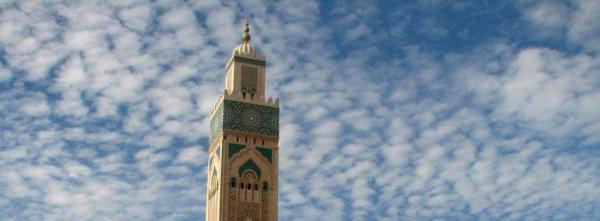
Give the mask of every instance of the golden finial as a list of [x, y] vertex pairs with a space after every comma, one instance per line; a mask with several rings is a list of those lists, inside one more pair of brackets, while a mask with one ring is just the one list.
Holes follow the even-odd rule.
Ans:
[[245, 42], [249, 42], [251, 38], [250, 34], [249, 33], [249, 26], [248, 19], [246, 16], [246, 20], [244, 32], [242, 38], [243, 41]]

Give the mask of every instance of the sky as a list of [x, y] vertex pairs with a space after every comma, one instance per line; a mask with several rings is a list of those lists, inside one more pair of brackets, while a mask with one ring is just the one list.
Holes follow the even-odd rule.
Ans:
[[0, 13], [0, 220], [204, 220], [209, 112], [224, 88], [224, 67], [235, 46], [241, 42], [244, 18], [249, 16], [252, 42], [267, 59], [267, 96], [280, 97], [279, 220], [350, 220], [354, 221], [439, 220], [600, 220], [600, 1], [494, 1], [490, 0], [354, 1], [159, 1], [13, 1], [1, 0]]

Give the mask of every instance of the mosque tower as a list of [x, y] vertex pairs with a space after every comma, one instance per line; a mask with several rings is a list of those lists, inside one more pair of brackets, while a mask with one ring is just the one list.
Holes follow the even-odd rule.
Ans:
[[208, 153], [209, 159], [207, 175], [206, 214], [206, 221], [276, 221], [278, 204], [278, 163], [279, 149], [278, 145], [279, 125], [279, 99], [265, 98], [265, 75], [266, 61], [265, 57], [258, 54], [256, 49], [250, 42], [249, 24], [246, 22], [241, 44], [234, 49], [225, 69], [225, 89], [210, 114], [210, 135]]

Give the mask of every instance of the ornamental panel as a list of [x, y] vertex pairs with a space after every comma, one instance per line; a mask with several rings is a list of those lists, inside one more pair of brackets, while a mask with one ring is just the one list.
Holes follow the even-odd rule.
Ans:
[[269, 218], [269, 206], [270, 208], [269, 201], [269, 196], [267, 191], [262, 191], [261, 193], [262, 195], [261, 200], [262, 198], [261, 207], [261, 221], [269, 221], [268, 216]]
[[261, 175], [261, 170], [255, 162], [251, 160], [249, 160], [240, 166], [239, 171], [239, 176], [242, 177], [242, 174], [247, 170], [251, 170], [255, 172], [260, 179]]
[[279, 109], [276, 107], [272, 107], [230, 100], [224, 100], [220, 105], [217, 110], [211, 121], [211, 133], [209, 142], [212, 143], [218, 133], [223, 129], [234, 130], [238, 131], [271, 136], [278, 136], [279, 130]]
[[242, 92], [253, 94], [257, 93], [258, 74], [258, 70], [256, 67], [242, 66], [242, 83], [241, 81], [242, 87]]
[[259, 204], [252, 203], [246, 202], [240, 202], [239, 207], [239, 213], [238, 217], [242, 220], [248, 220], [248, 218], [253, 221], [259, 221]]
[[228, 100], [224, 100], [223, 120], [222, 125], [223, 129], [227, 129], [272, 136], [278, 136], [279, 124], [279, 108], [273, 107], [265, 106], [242, 102]]
[[236, 192], [237, 188], [233, 188], [228, 192], [230, 192], [229, 203], [229, 212], [230, 220], [239, 220], [237, 219], [238, 215], [237, 210], [237, 205]]

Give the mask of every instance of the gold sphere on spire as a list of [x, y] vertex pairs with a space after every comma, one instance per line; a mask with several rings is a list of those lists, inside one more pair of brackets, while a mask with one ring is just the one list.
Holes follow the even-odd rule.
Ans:
[[249, 26], [248, 20], [246, 17], [246, 20], [244, 32], [242, 36], [242, 40], [245, 42], [249, 42], [251, 38], [250, 34], [249, 33], [249, 29], [250, 31]]

